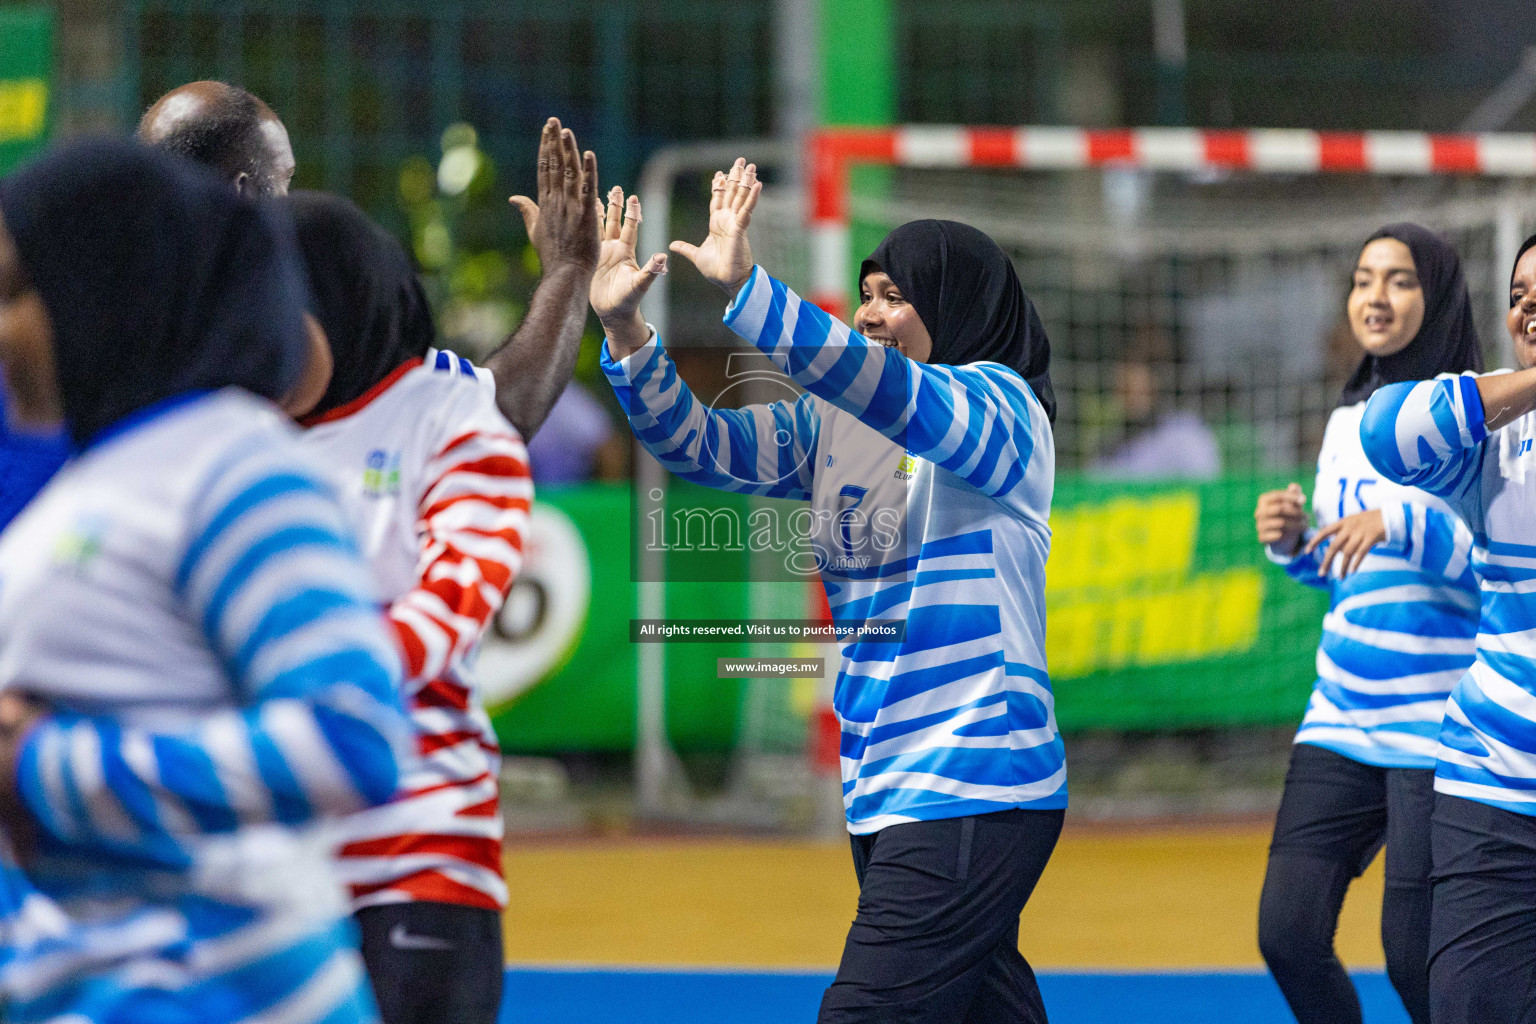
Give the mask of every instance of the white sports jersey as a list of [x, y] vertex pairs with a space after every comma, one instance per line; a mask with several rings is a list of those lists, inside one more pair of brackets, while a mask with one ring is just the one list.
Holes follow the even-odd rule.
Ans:
[[29, 883], [68, 915], [50, 922], [36, 912], [0, 917], [0, 957], [6, 1021], [357, 1021], [372, 1019], [364, 976], [326, 849], [300, 826], [385, 801], [397, 787], [407, 725], [399, 704], [399, 662], [370, 577], [334, 495], [270, 404], [231, 390], [167, 401], [112, 428], [57, 474], [0, 539], [0, 688], [18, 687], [43, 699], [49, 710], [24, 743], [15, 782], [45, 839], [23, 878], [8, 872], [5, 889]]
[[1440, 735], [1435, 785], [1436, 791], [1536, 816], [1536, 542], [1536, 413], [1528, 413], [1490, 434], [1475, 374], [1468, 373], [1424, 382], [1396, 384], [1380, 389], [1369, 402], [1360, 433], [1365, 452], [1383, 475], [1443, 496], [1462, 516], [1474, 535], [1473, 565], [1480, 584], [1481, 610], [1475, 660], [1452, 691]]
[[1322, 746], [1359, 762], [1381, 767], [1433, 769], [1447, 696], [1474, 658], [1479, 604], [1477, 582], [1471, 568], [1472, 534], [1442, 497], [1382, 478], [1368, 461], [1359, 437], [1365, 402], [1338, 408], [1330, 417], [1321, 448], [1312, 502], [1316, 525], [1321, 528], [1365, 510], [1381, 510], [1388, 536], [1370, 551], [1354, 573], [1340, 578], [1337, 559], [1328, 578], [1317, 575], [1327, 543], [1310, 554], [1286, 558], [1269, 553], [1297, 581], [1329, 590], [1332, 598], [1316, 657], [1318, 678], [1295, 742]]
[[919, 364], [850, 330], [757, 268], [726, 315], [726, 323], [808, 392], [795, 400], [737, 409], [706, 409], [692, 396], [657, 339], [617, 363], [604, 347], [603, 366], [637, 436], [669, 471], [708, 487], [810, 502], [810, 538], [834, 620], [905, 620], [905, 638], [899, 644], [862, 640], [846, 645], [833, 703], [839, 720], [845, 809], [850, 831], [863, 835], [896, 823], [980, 814], [1018, 807], [1045, 809], [1067, 806], [1066, 771], [1044, 654], [1044, 587], [1054, 475], [1053, 435], [1046, 411], [1018, 372], [993, 362], [954, 366]]
[[502, 821], [498, 803], [499, 748], [468, 666], [484, 629], [499, 608], [518, 570], [533, 490], [523, 443], [495, 406], [493, 384], [465, 360], [433, 350], [426, 361], [411, 360], [357, 400], [315, 419], [302, 441], [332, 471], [386, 598], [406, 659], [405, 701], [417, 729], [420, 760], [403, 778], [398, 799], [341, 824], [340, 872], [352, 888], [355, 907], [424, 899], [500, 910], [507, 900], [501, 868]]

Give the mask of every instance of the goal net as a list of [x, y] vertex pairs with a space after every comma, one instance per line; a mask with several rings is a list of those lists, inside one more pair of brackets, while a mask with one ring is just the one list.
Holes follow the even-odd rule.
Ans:
[[[1185, 737], [1163, 748], [1168, 786], [1265, 787], [1283, 761], [1284, 739], [1305, 708], [1326, 597], [1268, 566], [1254, 537], [1252, 511], [1258, 493], [1297, 480], [1310, 496], [1323, 428], [1361, 354], [1343, 316], [1351, 272], [1363, 242], [1383, 224], [1413, 220], [1441, 232], [1460, 254], [1489, 368], [1510, 364], [1503, 320], [1513, 252], [1536, 222], [1536, 140], [1525, 136], [1437, 137], [1384, 133], [1015, 130], [923, 127], [823, 134], [811, 145], [804, 194], [768, 185], [751, 232], [757, 261], [804, 295], [847, 318], [859, 262], [893, 226], [928, 216], [963, 221], [988, 233], [1009, 253], [1051, 339], [1058, 477], [1048, 578], [1048, 659], [1077, 796], [1110, 800], [1125, 787], [1115, 737]], [[782, 681], [749, 686], [736, 755], [741, 764], [798, 750], [807, 734], [808, 697]], [[1257, 757], [1242, 735], [1269, 735]]]

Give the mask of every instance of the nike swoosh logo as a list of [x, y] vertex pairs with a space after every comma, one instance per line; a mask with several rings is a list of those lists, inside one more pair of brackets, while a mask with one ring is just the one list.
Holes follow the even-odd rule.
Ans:
[[389, 941], [394, 948], [405, 950], [450, 950], [454, 948], [452, 943], [443, 939], [429, 936], [409, 934], [402, 922], [392, 927], [389, 933]]

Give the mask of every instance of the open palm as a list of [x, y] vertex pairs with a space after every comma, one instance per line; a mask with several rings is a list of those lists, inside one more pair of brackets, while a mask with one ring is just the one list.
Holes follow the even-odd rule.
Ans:
[[666, 254], [653, 254], [643, 268], [637, 263], [636, 248], [639, 225], [642, 218], [640, 202], [637, 196], [630, 196], [626, 204], [621, 188], [615, 187], [610, 191], [602, 229], [602, 237], [597, 266], [589, 291], [589, 300], [600, 321], [609, 324], [631, 318], [637, 314], [641, 301], [655, 279], [666, 270]]
[[749, 279], [754, 263], [747, 234], [752, 214], [761, 193], [762, 183], [757, 179], [755, 166], [738, 157], [729, 173], [717, 172], [712, 185], [708, 238], [699, 246], [680, 241], [671, 242], [670, 249], [691, 261], [705, 278], [720, 287], [733, 297]]

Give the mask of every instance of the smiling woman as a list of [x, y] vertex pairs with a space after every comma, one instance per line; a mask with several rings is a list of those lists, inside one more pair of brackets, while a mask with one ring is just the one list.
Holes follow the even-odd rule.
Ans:
[[1522, 369], [1536, 367], [1536, 235], [1525, 241], [1517, 257], [1511, 279], [1510, 306], [1506, 321], [1506, 328], [1512, 341], [1517, 361]]
[[[1432, 836], [1435, 881], [1428, 951], [1430, 995], [1436, 1024], [1502, 1024], [1530, 1020], [1536, 1003], [1528, 978], [1536, 942], [1536, 798], [1536, 723], [1531, 712], [1536, 608], [1530, 597], [1533, 587], [1532, 509], [1536, 506], [1536, 475], [1529, 471], [1529, 454], [1536, 430], [1536, 370], [1451, 377], [1386, 386], [1369, 402], [1360, 430], [1365, 452], [1384, 478], [1422, 488], [1446, 501], [1465, 519], [1476, 540], [1470, 559], [1480, 586], [1481, 610], [1474, 662], [1456, 684], [1447, 703], [1435, 767]], [[1526, 240], [1512, 272], [1507, 328], [1523, 363], [1529, 366], [1536, 279], [1535, 238]]]
[[1416, 337], [1423, 322], [1425, 310], [1424, 292], [1410, 247], [1398, 238], [1385, 237], [1372, 240], [1363, 249], [1353, 276], [1353, 283], [1347, 304], [1350, 323], [1359, 344], [1370, 356], [1383, 357], [1400, 352]]
[[[1067, 803], [1064, 758], [1044, 656], [1045, 574], [1055, 459], [1049, 341], [1008, 257], [987, 234], [955, 221], [919, 220], [894, 229], [861, 269], [865, 298], [851, 330], [755, 266], [746, 232], [761, 191], [753, 167], [740, 160], [714, 181], [708, 238], [700, 245], [671, 245], [732, 299], [724, 322], [805, 390], [796, 399], [729, 410], [707, 409], [692, 396], [655, 334], [638, 315], [638, 299], [660, 267], [641, 268], [634, 254], [637, 202], [620, 222], [620, 195], [610, 198], [604, 256], [593, 282], [593, 303], [608, 335], [602, 365], [641, 442], [673, 473], [708, 487], [806, 501], [818, 524], [810, 543], [834, 620], [905, 619], [901, 642], [861, 639], [846, 646], [835, 691], [846, 816], [861, 899], [836, 978], [821, 1003], [821, 1024], [885, 1021], [897, 1003], [904, 1021], [1042, 1022], [1047, 1018], [1033, 972], [1017, 948], [1019, 916], [1056, 844]], [[875, 565], [858, 553], [889, 512], [898, 537]]]
[[1381, 913], [1390, 978], [1416, 1024], [1429, 1021], [1426, 956], [1429, 928], [1430, 817], [1434, 758], [1446, 696], [1472, 657], [1477, 584], [1467, 564], [1473, 536], [1446, 502], [1422, 491], [1381, 479], [1363, 452], [1359, 429], [1367, 398], [1382, 385], [1482, 366], [1467, 290], [1456, 253], [1442, 238], [1414, 224], [1395, 224], [1378, 231], [1360, 251], [1347, 304], [1350, 326], [1364, 355], [1327, 424], [1312, 501], [1312, 531], [1299, 484], [1261, 496], [1255, 515], [1260, 541], [1295, 580], [1329, 590], [1332, 601], [1318, 653], [1319, 676], [1298, 732], [1275, 829], [1260, 907], [1260, 949], [1300, 1024], [1359, 1020], [1359, 999], [1334, 950], [1334, 928], [1346, 892], [1386, 840], [1389, 884]]

